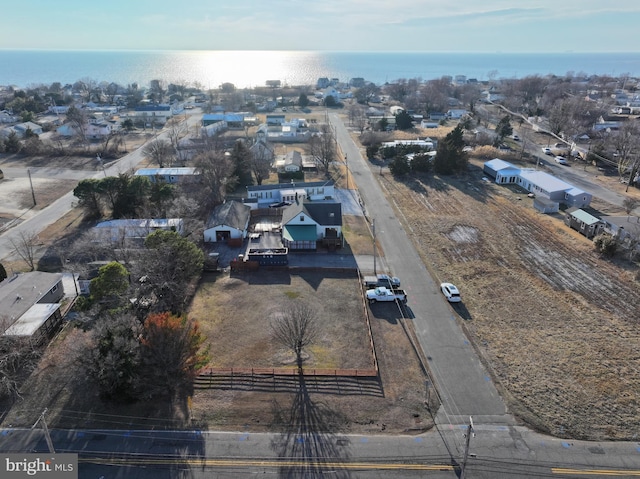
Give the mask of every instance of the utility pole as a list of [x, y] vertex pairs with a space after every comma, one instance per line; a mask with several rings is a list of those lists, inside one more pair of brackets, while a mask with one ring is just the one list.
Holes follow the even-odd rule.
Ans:
[[374, 275], [377, 275], [376, 266], [376, 236], [375, 223], [375, 219], [373, 219], [372, 222], [373, 245], [373, 263]]
[[32, 182], [31, 172], [29, 167], [27, 170], [30, 184], [33, 202], [33, 206], [36, 206], [36, 201], [35, 194]]
[[345, 154], [345, 161], [346, 175], [347, 185], [347, 189], [349, 189], [349, 174], [348, 161], [348, 157], [346, 152]]
[[46, 414], [48, 409], [46, 407], [38, 419], [34, 424], [31, 429], [34, 429], [39, 422], [42, 423], [42, 427], [45, 435], [45, 439], [50, 453], [55, 454], [54, 446], [47, 426], [45, 418], [45, 414]]
[[460, 479], [465, 479], [466, 471], [466, 465], [469, 453], [470, 441], [472, 434], [475, 438], [475, 434], [473, 426], [473, 421], [471, 415], [469, 418], [470, 422], [467, 430], [466, 437], [464, 456], [462, 462]]

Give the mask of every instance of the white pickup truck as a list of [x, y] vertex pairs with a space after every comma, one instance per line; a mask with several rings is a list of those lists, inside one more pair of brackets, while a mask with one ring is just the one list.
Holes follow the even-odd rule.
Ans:
[[377, 287], [377, 288], [366, 291], [366, 295], [367, 299], [370, 303], [381, 302], [399, 301], [405, 303], [407, 302], [407, 296], [404, 290], [398, 289], [391, 289], [384, 287]]

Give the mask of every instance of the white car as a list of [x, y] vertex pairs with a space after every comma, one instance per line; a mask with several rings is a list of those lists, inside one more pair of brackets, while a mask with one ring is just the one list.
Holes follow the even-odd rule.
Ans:
[[567, 163], [567, 161], [565, 157], [561, 156], [556, 156], [555, 158], [555, 162], [562, 165], [566, 165]]
[[543, 147], [542, 149], [543, 153], [547, 155], [551, 155], [553, 154], [551, 148], [547, 147]]
[[450, 283], [441, 283], [440, 287], [442, 292], [446, 298], [450, 303], [455, 302], [461, 302], [461, 298], [460, 293], [457, 287]]

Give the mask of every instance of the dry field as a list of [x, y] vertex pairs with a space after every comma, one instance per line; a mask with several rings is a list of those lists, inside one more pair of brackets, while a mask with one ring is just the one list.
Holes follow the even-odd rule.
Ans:
[[[306, 349], [305, 368], [372, 368], [373, 362], [364, 316], [363, 304], [357, 279], [353, 274], [322, 272], [295, 272], [261, 271], [231, 276], [224, 274], [216, 278], [209, 276], [204, 278], [190, 309], [190, 316], [198, 320], [211, 345], [213, 367], [294, 367], [293, 358], [270, 337], [269, 322], [271, 315], [290, 299], [303, 300], [317, 309], [321, 327], [319, 339]], [[423, 378], [416, 356], [407, 340], [397, 309], [382, 305], [371, 318], [373, 334], [381, 372], [381, 381], [365, 382], [360, 393], [336, 390], [332, 393], [316, 392], [310, 379], [308, 386], [311, 403], [321, 410], [326, 424], [335, 430], [354, 432], [397, 432], [423, 429], [433, 424], [424, 406]], [[220, 429], [278, 430], [282, 427], [282, 411], [288, 411], [295, 400], [297, 391], [281, 392], [259, 391], [239, 387], [211, 390], [197, 390], [193, 399], [193, 418], [197, 423]], [[402, 374], [398, 374], [396, 364], [403, 364]]]
[[[383, 186], [414, 234], [413, 241], [436, 279], [446, 276], [461, 288], [465, 306], [470, 316], [462, 324], [496, 381], [509, 406], [510, 411], [537, 429], [559, 436], [596, 439], [631, 439], [636, 437], [640, 421], [637, 411], [640, 403], [640, 285], [633, 279], [638, 268], [627, 263], [605, 261], [595, 254], [591, 242], [562, 223], [560, 215], [548, 216], [535, 212], [525, 192], [484, 181], [479, 161], [473, 163], [468, 175], [456, 178], [429, 178], [397, 182], [389, 175], [382, 177]], [[612, 207], [595, 201], [593, 206], [605, 212]]]

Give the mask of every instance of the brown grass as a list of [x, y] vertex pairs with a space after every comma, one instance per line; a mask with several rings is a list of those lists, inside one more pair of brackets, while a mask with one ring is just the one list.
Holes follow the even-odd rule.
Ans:
[[468, 334], [508, 401], [510, 410], [538, 429], [559, 435], [593, 439], [631, 439], [640, 425], [637, 409], [640, 398], [640, 353], [637, 328], [640, 305], [639, 285], [632, 280], [636, 267], [627, 264], [622, 267], [597, 256], [591, 242], [563, 224], [561, 215], [550, 216], [537, 214], [523, 190], [502, 187], [482, 180], [481, 163], [475, 162], [469, 175], [457, 178], [430, 178], [398, 182], [388, 175], [381, 179], [385, 188], [394, 198], [414, 234], [414, 243], [430, 268], [437, 281], [443, 271], [461, 288], [471, 320], [464, 323]]

